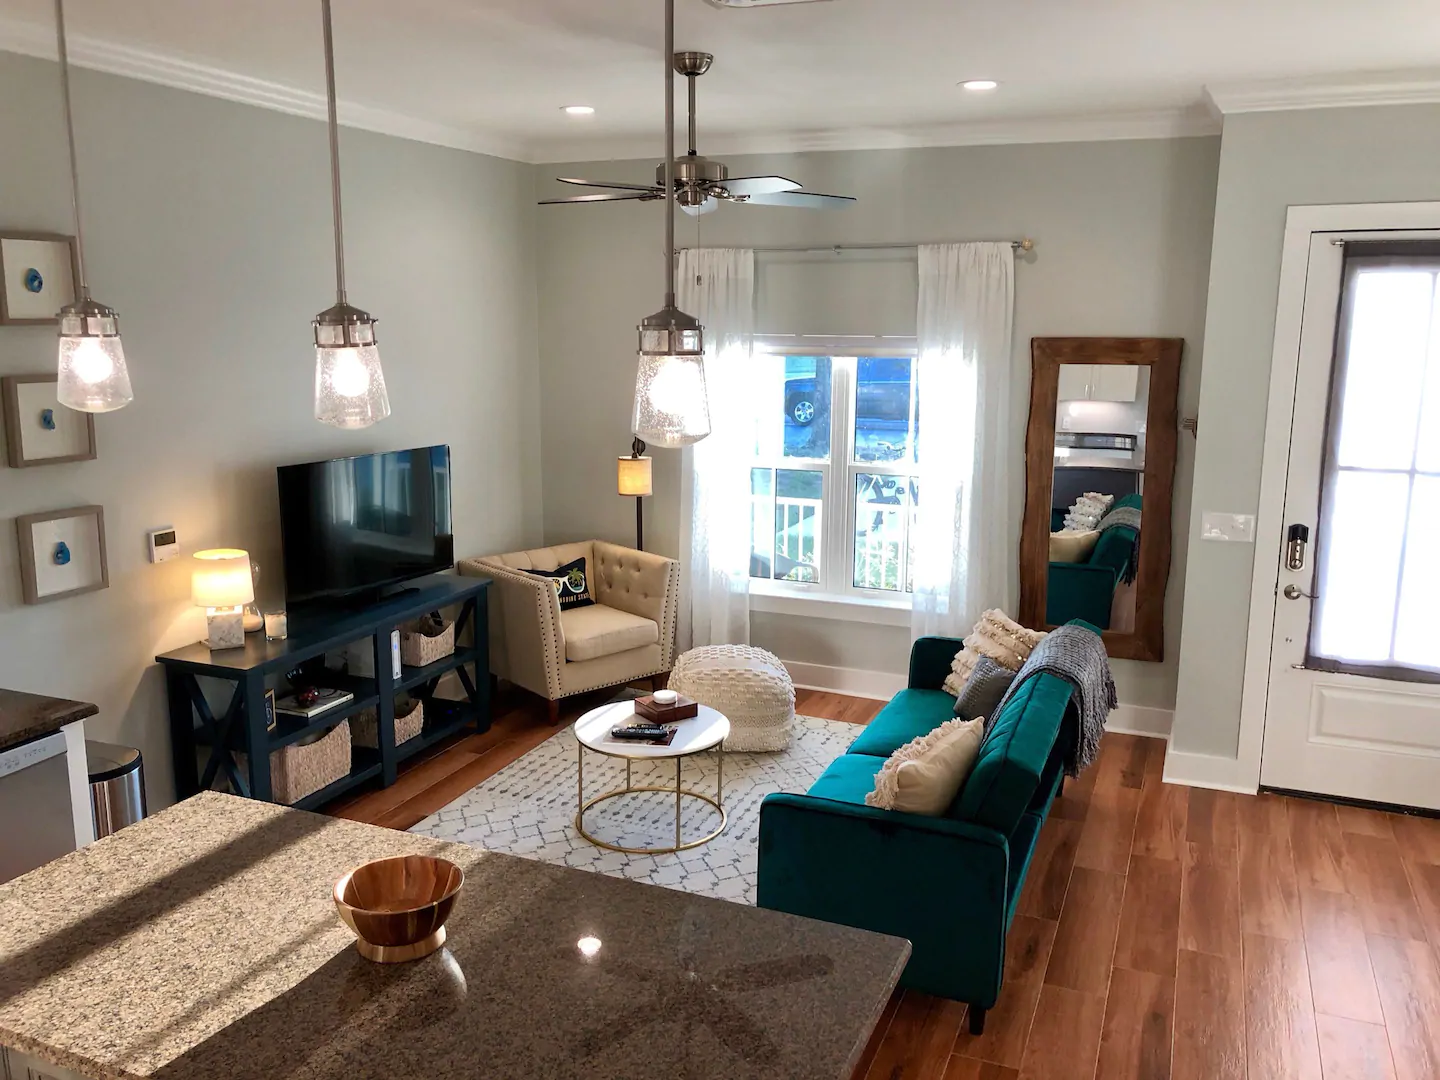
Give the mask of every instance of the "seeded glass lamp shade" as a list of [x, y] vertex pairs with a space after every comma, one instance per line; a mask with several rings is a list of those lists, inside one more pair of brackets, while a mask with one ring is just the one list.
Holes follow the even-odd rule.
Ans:
[[63, 308], [59, 315], [59, 336], [57, 400], [66, 407], [80, 412], [101, 413], [119, 409], [134, 399], [115, 312], [87, 297]]
[[315, 323], [316, 359], [314, 401], [314, 417], [320, 422], [344, 429], [364, 428], [388, 417], [391, 411], [374, 330], [374, 320], [366, 313], [346, 304], [338, 304], [317, 316]]
[[639, 327], [640, 344], [632, 429], [640, 439], [663, 447], [678, 448], [699, 442], [710, 434], [711, 428], [703, 358], [703, 329], [695, 319], [670, 305], [664, 310], [647, 318]]
[[622, 496], [637, 497], [646, 497], [653, 495], [652, 480], [652, 458], [645, 456], [623, 456], [618, 459], [618, 494]]

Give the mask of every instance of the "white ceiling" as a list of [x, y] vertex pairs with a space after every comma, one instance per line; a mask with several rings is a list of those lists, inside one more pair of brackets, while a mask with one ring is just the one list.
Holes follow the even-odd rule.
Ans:
[[[1211, 126], [1206, 87], [1221, 101], [1324, 100], [1317, 88], [1346, 80], [1371, 101], [1378, 87], [1403, 86], [1395, 100], [1440, 98], [1440, 2], [1421, 0], [854, 0], [725, 11], [698, 0], [678, 0], [678, 47], [715, 52], [718, 62], [700, 84], [701, 150], [714, 152], [1084, 138], [1194, 131]], [[661, 0], [335, 0], [339, 93], [350, 123], [539, 162], [649, 155], [659, 148]], [[67, 15], [76, 63], [313, 114], [322, 88], [318, 1], [308, 0], [68, 0]], [[53, 54], [51, 0], [0, 0], [0, 49]], [[962, 92], [956, 82], [977, 77], [998, 79], [1002, 87], [989, 95]], [[573, 120], [560, 106], [593, 104], [597, 116]]]

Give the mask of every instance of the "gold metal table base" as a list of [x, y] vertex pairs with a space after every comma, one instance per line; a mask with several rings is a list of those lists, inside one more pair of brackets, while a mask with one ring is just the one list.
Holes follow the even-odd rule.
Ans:
[[[672, 854], [701, 846], [722, 835], [728, 823], [728, 816], [723, 805], [723, 751], [716, 745], [717, 765], [717, 790], [715, 798], [681, 787], [681, 769], [684, 758], [695, 754], [675, 756], [676, 778], [674, 787], [649, 785], [633, 786], [631, 780], [634, 759], [626, 757], [626, 786], [599, 794], [586, 801], [584, 797], [584, 779], [583, 768], [585, 745], [578, 742], [578, 791], [580, 803], [575, 820], [576, 829], [584, 839], [603, 849], [629, 854]], [[585, 827], [583, 819], [586, 811], [599, 803], [626, 795], [647, 792], [673, 794], [675, 798], [675, 842], [673, 846], [649, 847], [630, 847], [613, 844], [595, 837]], [[719, 812], [720, 820], [716, 828], [704, 836], [688, 842], [682, 842], [682, 799], [687, 797], [699, 800]], [[621, 757], [604, 751], [595, 751], [605, 756]], [[664, 758], [638, 759], [656, 762]]]

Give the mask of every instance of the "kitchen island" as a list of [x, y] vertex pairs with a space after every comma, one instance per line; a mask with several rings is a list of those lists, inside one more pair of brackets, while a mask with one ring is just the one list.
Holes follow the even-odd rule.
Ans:
[[[113, 1080], [371, 1080], [470, 1077], [618, 1080], [752, 1078], [848, 1080], [909, 957], [909, 945], [899, 939], [228, 796], [206, 792], [0, 887], [0, 1045], [85, 1076]], [[411, 964], [377, 965], [360, 958], [330, 899], [334, 881], [369, 859], [412, 853], [440, 855], [462, 865], [467, 878], [441, 951]]]

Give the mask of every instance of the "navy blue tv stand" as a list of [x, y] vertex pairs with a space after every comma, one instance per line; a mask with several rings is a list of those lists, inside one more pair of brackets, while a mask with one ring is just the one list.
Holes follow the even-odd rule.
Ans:
[[[377, 777], [385, 787], [395, 782], [399, 763], [470, 726], [482, 733], [490, 727], [491, 688], [488, 641], [488, 579], [441, 575], [409, 581], [406, 591], [369, 605], [323, 613], [296, 613], [288, 639], [270, 642], [261, 633], [247, 634], [245, 648], [212, 651], [201, 642], [155, 657], [165, 670], [178, 800], [213, 787], [221, 774], [237, 794], [271, 802], [269, 753], [368, 708], [377, 709], [380, 750], [353, 746], [350, 774], [294, 804], [303, 810], [320, 806]], [[352, 691], [354, 699], [310, 720], [279, 717], [275, 729], [267, 731], [265, 697], [285, 673], [306, 661], [369, 638], [376, 674], [373, 679], [326, 671], [315, 682]], [[393, 678], [390, 640], [393, 629], [432, 610], [458, 607], [455, 654], [422, 668], [404, 667], [399, 680]], [[394, 701], [401, 690], [425, 701], [423, 733], [394, 746]], [[200, 676], [233, 683], [228, 706], [217, 716], [201, 690]], [[457, 673], [467, 697], [459, 701], [432, 697], [441, 676]], [[239, 769], [234, 754], [244, 753], [247, 768]], [[474, 643], [460, 644], [468, 630]]]

